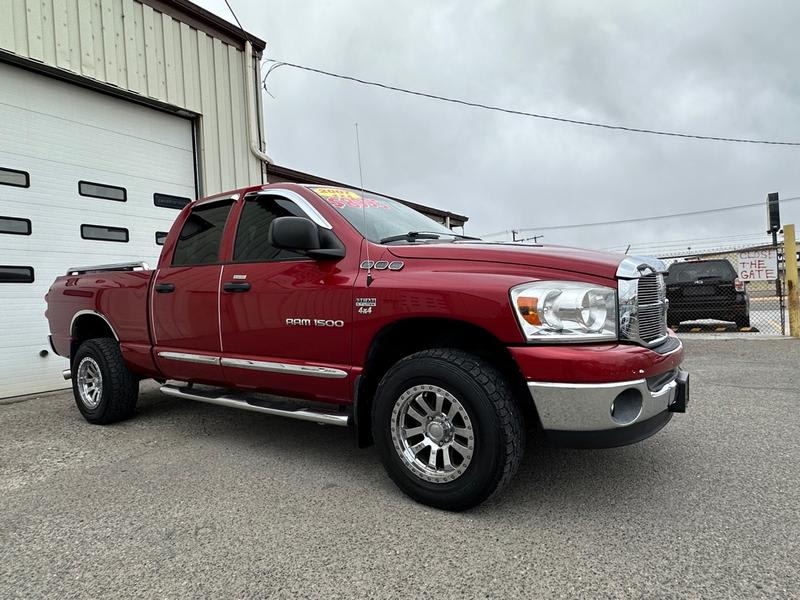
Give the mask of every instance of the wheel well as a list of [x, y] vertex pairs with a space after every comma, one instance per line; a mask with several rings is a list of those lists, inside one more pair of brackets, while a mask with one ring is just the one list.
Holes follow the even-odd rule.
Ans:
[[[506, 346], [486, 330], [466, 322], [450, 319], [428, 318], [417, 318], [398, 321], [387, 326], [374, 337], [367, 354], [364, 370], [357, 383], [355, 415], [359, 446], [363, 447], [372, 444], [371, 415], [373, 398], [378, 385], [385, 374], [396, 362], [409, 355], [423, 350], [435, 348], [455, 348], [474, 354], [499, 369], [510, 384], [517, 398], [524, 398], [527, 391], [524, 378]], [[528, 402], [520, 402], [524, 414], [532, 404]]]
[[71, 338], [70, 357], [74, 356], [81, 344], [87, 340], [97, 338], [116, 338], [114, 331], [105, 319], [97, 314], [84, 314], [77, 317], [72, 325]]

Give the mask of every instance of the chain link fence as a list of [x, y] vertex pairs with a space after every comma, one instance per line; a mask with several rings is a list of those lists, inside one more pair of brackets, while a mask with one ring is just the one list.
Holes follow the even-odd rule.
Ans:
[[785, 335], [789, 332], [785, 293], [785, 273], [780, 262], [777, 272], [768, 269], [760, 272], [756, 276], [775, 276], [775, 279], [740, 279], [737, 267], [743, 254], [758, 256], [766, 253], [764, 246], [741, 248], [735, 251], [676, 257], [663, 257], [669, 268], [665, 281], [669, 303], [668, 324], [675, 331], [681, 333], [707, 333], [740, 332], [744, 334]]

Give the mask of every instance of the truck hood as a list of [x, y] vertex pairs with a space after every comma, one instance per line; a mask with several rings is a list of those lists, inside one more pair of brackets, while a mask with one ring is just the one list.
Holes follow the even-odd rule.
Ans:
[[457, 242], [453, 243], [431, 243], [388, 246], [389, 252], [399, 258], [412, 259], [465, 260], [523, 265], [590, 275], [613, 279], [621, 262], [626, 257], [622, 255], [561, 246], [530, 246], [485, 242]]

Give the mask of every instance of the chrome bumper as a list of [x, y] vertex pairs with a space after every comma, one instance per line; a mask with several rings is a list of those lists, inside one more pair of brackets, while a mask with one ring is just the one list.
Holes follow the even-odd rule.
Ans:
[[528, 386], [544, 430], [565, 431], [605, 431], [623, 428], [646, 421], [668, 410], [676, 399], [677, 381], [673, 380], [656, 390], [650, 390], [645, 379], [622, 382], [590, 384], [574, 384], [529, 382]]

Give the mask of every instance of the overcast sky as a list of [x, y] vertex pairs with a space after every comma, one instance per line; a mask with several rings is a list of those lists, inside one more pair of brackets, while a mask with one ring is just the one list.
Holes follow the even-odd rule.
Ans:
[[[637, 127], [721, 136], [800, 141], [800, 3], [785, 1], [588, 1], [410, 0], [402, 3], [379, 0], [230, 0], [245, 28], [266, 41], [268, 57], [442, 95], [535, 112]], [[353, 123], [360, 125], [365, 187], [470, 216], [466, 231], [473, 234], [674, 213], [763, 201], [769, 191], [780, 191], [782, 199], [800, 195], [800, 148], [698, 141], [610, 131], [494, 113], [398, 94], [283, 67], [272, 73], [267, 84], [275, 98], [264, 97], [268, 152], [279, 164], [345, 182], [358, 183]], [[545, 242], [601, 248], [633, 244], [633, 251], [652, 249], [641, 244], [684, 247], [713, 238], [728, 244], [747, 234], [766, 241], [765, 209], [758, 207], [705, 216], [624, 225], [542, 231]], [[782, 205], [783, 223], [800, 221], [799, 200]], [[223, 0], [196, 0], [199, 4], [232, 21]]]

